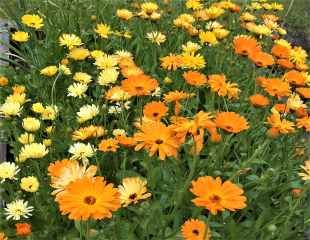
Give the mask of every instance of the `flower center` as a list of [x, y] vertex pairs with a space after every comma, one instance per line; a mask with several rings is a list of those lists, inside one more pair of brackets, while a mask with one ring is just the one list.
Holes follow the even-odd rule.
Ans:
[[209, 199], [212, 203], [216, 203], [215, 204], [220, 202], [221, 199], [220, 196], [216, 195], [212, 195]]
[[89, 205], [94, 205], [96, 202], [96, 198], [92, 196], [88, 196], [84, 198], [84, 203], [85, 203]]
[[153, 115], [155, 117], [157, 117], [159, 114], [160, 113], [154, 112]]
[[159, 139], [158, 138], [155, 142], [157, 145], [158, 143], [158, 145], [163, 143], [163, 140]]
[[198, 236], [199, 235], [199, 231], [196, 229], [195, 229], [191, 232], [195, 235]]
[[144, 88], [140, 86], [137, 86], [135, 87], [136, 91], [143, 91]]
[[137, 195], [138, 194], [134, 193], [130, 195], [129, 198], [129, 199], [133, 200], [136, 199]]

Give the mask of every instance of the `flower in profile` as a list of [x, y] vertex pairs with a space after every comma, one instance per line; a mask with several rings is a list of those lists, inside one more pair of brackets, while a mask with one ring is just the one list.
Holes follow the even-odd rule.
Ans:
[[79, 112], [77, 112], [77, 119], [79, 123], [82, 123], [94, 118], [96, 116], [99, 114], [99, 107], [93, 104], [91, 105], [85, 105], [80, 108]]
[[226, 78], [224, 74], [213, 74], [208, 76], [208, 84], [210, 85], [211, 89], [213, 92], [217, 92], [218, 95], [223, 97], [228, 96], [229, 99], [238, 99], [240, 90], [238, 87], [239, 86], [235, 83], [226, 82]]
[[109, 89], [106, 93], [105, 98], [110, 101], [116, 102], [120, 101], [124, 101], [128, 100], [131, 96], [120, 87], [118, 86], [117, 86]]
[[127, 9], [119, 9], [116, 11], [116, 15], [120, 18], [127, 21], [131, 19], [134, 16], [132, 12]]
[[[180, 55], [178, 55], [170, 54], [170, 55], [160, 58], [161, 63], [161, 67], [167, 70], [174, 71], [181, 66], [182, 62], [182, 59]], [[193, 52], [189, 52], [188, 54], [192, 53]]]
[[144, 106], [143, 111], [144, 116], [155, 121], [158, 121], [165, 116], [168, 111], [168, 107], [162, 102], [157, 102], [153, 101], [148, 103]]
[[27, 201], [21, 200], [15, 200], [14, 202], [8, 203], [4, 209], [5, 212], [3, 213], [6, 215], [6, 219], [8, 220], [12, 219], [15, 220], [19, 220], [22, 218], [27, 218], [32, 215], [31, 212], [35, 209], [31, 206], [29, 206]]
[[58, 110], [57, 106], [53, 105], [50, 105], [45, 107], [43, 112], [41, 114], [41, 118], [44, 120], [54, 120], [56, 118], [58, 111]]
[[117, 189], [113, 187], [113, 184], [107, 184], [103, 177], [95, 177], [91, 178], [87, 177], [83, 177], [72, 182], [68, 185], [60, 196], [55, 200], [58, 202], [60, 210], [63, 216], [68, 214], [69, 219], [74, 220], [88, 220], [90, 219], [99, 220], [112, 217], [112, 213], [119, 209], [121, 205], [119, 197], [119, 193]]
[[29, 133], [26, 132], [26, 133], [21, 134], [18, 138], [18, 140], [20, 143], [25, 145], [26, 144], [33, 143], [35, 140], [35, 136], [33, 134]]
[[239, 133], [243, 131], [248, 129], [249, 127], [247, 120], [242, 116], [241, 117], [238, 113], [232, 112], [220, 112], [216, 115], [215, 122], [217, 127], [222, 129], [228, 132], [235, 133]]
[[44, 144], [38, 143], [31, 143], [23, 146], [20, 152], [16, 161], [21, 162], [23, 162], [27, 160], [32, 158], [35, 159], [39, 159], [45, 157], [48, 153], [49, 151]]
[[91, 74], [90, 76], [89, 74], [82, 72], [76, 72], [73, 76], [73, 80], [74, 80], [81, 83], [86, 84], [90, 83], [92, 80]]
[[29, 35], [27, 32], [19, 31], [17, 31], [13, 33], [11, 37], [12, 39], [13, 40], [17, 42], [26, 42], [28, 41], [30, 36]]
[[147, 192], [147, 181], [139, 177], [127, 177], [129, 178], [124, 178], [122, 181], [122, 185], [118, 185], [118, 190], [120, 194], [120, 198], [122, 206], [126, 207], [131, 204], [137, 204], [139, 200], [143, 200], [150, 197], [151, 195], [152, 194]]
[[28, 118], [24, 118], [22, 122], [22, 126], [26, 131], [30, 132], [34, 132], [38, 130], [39, 130], [41, 124], [39, 120], [35, 118], [31, 117], [26, 117]]
[[306, 75], [301, 72], [294, 70], [290, 70], [283, 75], [282, 80], [291, 84], [298, 86], [304, 86], [306, 83], [307, 79]]
[[22, 107], [20, 103], [14, 102], [5, 102], [4, 104], [0, 105], [0, 116], [2, 115], [7, 118], [9, 118], [15, 116], [19, 116], [22, 109]]
[[275, 63], [274, 58], [270, 54], [260, 51], [254, 51], [249, 55], [249, 59], [259, 67], [267, 67], [273, 65]]
[[81, 98], [86, 96], [86, 94], [85, 94], [88, 89], [88, 85], [87, 84], [79, 83], [74, 83], [70, 85], [67, 90], [68, 90], [68, 96], [76, 97]]
[[192, 181], [192, 186], [190, 191], [197, 197], [191, 201], [198, 207], [203, 207], [209, 210], [211, 214], [216, 215], [218, 211], [222, 211], [226, 210], [235, 211], [239, 209], [242, 209], [246, 207], [246, 198], [247, 197], [243, 196], [244, 191], [239, 187], [228, 180], [223, 183], [220, 177], [214, 178], [210, 176], [203, 176], [205, 177], [200, 177], [196, 180]]
[[197, 43], [189, 41], [187, 42], [185, 43], [187, 44], [183, 44], [182, 47], [183, 52], [190, 53], [194, 53], [201, 49], [201, 46]]
[[108, 86], [115, 83], [116, 82], [119, 75], [119, 73], [116, 69], [112, 68], [108, 68], [101, 71], [99, 77], [98, 76], [98, 81], [99, 85], [106, 86]]
[[303, 103], [303, 102], [298, 94], [291, 94], [288, 98], [286, 102], [287, 108], [295, 111], [301, 108], [307, 109], [307, 105]]
[[141, 75], [131, 76], [121, 82], [121, 85], [122, 89], [132, 96], [144, 96], [149, 95], [158, 87], [158, 83], [156, 79], [151, 78], [151, 77], [144, 74], [139, 74]]
[[75, 47], [71, 49], [68, 55], [69, 58], [77, 61], [81, 61], [86, 59], [90, 54], [89, 50], [85, 48], [81, 47]]
[[148, 33], [147, 34], [146, 38], [151, 41], [151, 42], [156, 44], [159, 45], [160, 45], [166, 41], [166, 36], [160, 32], [154, 31]]
[[258, 80], [260, 87], [261, 85], [264, 89], [269, 95], [277, 97], [279, 99], [283, 98], [281, 97], [286, 97], [290, 95], [291, 93], [290, 87], [289, 83], [277, 78], [259, 78]]
[[210, 44], [212, 46], [217, 44], [218, 42], [217, 38], [214, 32], [208, 31], [200, 31], [199, 36], [199, 37], [201, 44], [205, 44], [203, 43]]
[[203, 3], [202, 5], [201, 0], [187, 0], [186, 3], [186, 8], [196, 10], [202, 9], [203, 7]]
[[32, 14], [25, 14], [27, 15], [23, 15], [21, 19], [22, 23], [27, 26], [33, 28], [37, 30], [43, 27], [44, 26], [43, 21], [43, 19], [38, 15], [34, 14], [30, 15]]
[[53, 65], [49, 66], [48, 66], [44, 68], [40, 71], [40, 74], [46, 76], [50, 77], [55, 75], [58, 71], [58, 70], [57, 66]]
[[303, 128], [307, 131], [305, 132], [310, 132], [310, 116], [305, 116], [301, 118], [297, 118], [296, 121], [296, 126], [299, 128]]
[[11, 180], [15, 180], [18, 178], [14, 177], [19, 173], [20, 169], [19, 168], [15, 163], [11, 162], [2, 162], [0, 165], [0, 178], [1, 182], [0, 183], [4, 183], [7, 179]]
[[72, 155], [70, 159], [75, 160], [77, 160], [88, 161], [88, 158], [92, 157], [95, 153], [96, 149], [89, 143], [86, 144], [78, 142], [69, 147], [68, 153], [72, 154]]
[[118, 142], [116, 139], [110, 138], [108, 139], [104, 139], [99, 143], [98, 147], [99, 151], [106, 152], [116, 152], [119, 147]]
[[254, 94], [249, 97], [250, 103], [255, 107], [265, 107], [269, 105], [270, 103], [269, 99], [266, 97], [260, 94]]
[[183, 77], [188, 84], [194, 86], [203, 86], [207, 83], [207, 79], [205, 75], [199, 72], [195, 71], [188, 71], [183, 74]]
[[32, 228], [31, 224], [27, 223], [17, 223], [15, 224], [16, 230], [16, 235], [18, 236], [25, 237], [30, 236], [32, 232], [32, 231], [31, 227]]
[[267, 134], [271, 137], [277, 137], [280, 133], [283, 134], [287, 134], [292, 133], [295, 131], [294, 126], [295, 128], [295, 124], [294, 123], [290, 121], [285, 119], [281, 119], [281, 116], [279, 112], [275, 110], [272, 110], [272, 114], [266, 118], [269, 125], [271, 125], [271, 129], [269, 129]]
[[6, 233], [0, 232], [0, 240], [8, 240], [8, 239], [5, 234]]
[[67, 33], [63, 34], [59, 37], [60, 46], [65, 46], [70, 50], [75, 47], [81, 46], [82, 44], [82, 42], [80, 38], [74, 34], [65, 34]]
[[106, 24], [100, 23], [101, 24], [97, 24], [95, 30], [96, 33], [102, 38], [107, 39], [111, 33], [114, 33], [111, 31], [111, 27], [110, 26]]
[[140, 151], [138, 150], [144, 149], [148, 151], [150, 156], [152, 156], [158, 153], [161, 160], [165, 160], [166, 157], [177, 157], [177, 151], [179, 147], [179, 143], [173, 132], [170, 128], [165, 126], [162, 122], [147, 122], [142, 124], [140, 127], [140, 131], [134, 134], [134, 138], [137, 143], [135, 147], [135, 151]]
[[8, 85], [9, 81], [9, 79], [7, 77], [0, 75], [0, 87], [4, 87]]
[[97, 171], [97, 167], [93, 165], [88, 166], [86, 165], [80, 165], [76, 160], [72, 160], [64, 159], [50, 164], [48, 168], [48, 174], [51, 178], [51, 187], [55, 189], [51, 194], [56, 195], [56, 199], [57, 199], [68, 185], [69, 184], [77, 179], [83, 178], [85, 176], [90, 178], [95, 176]]
[[301, 172], [297, 174], [302, 178], [302, 180], [306, 181], [310, 181], [310, 160], [306, 160], [308, 161], [305, 161], [303, 166], [299, 166], [303, 169], [304, 172]]
[[29, 176], [27, 177], [23, 177], [21, 180], [20, 186], [22, 190], [26, 191], [27, 192], [37, 192], [39, 187], [39, 182], [37, 178], [33, 176]]
[[308, 55], [306, 51], [301, 47], [295, 47], [290, 51], [290, 55], [289, 58], [293, 63], [298, 64], [302, 64], [306, 62]]
[[74, 141], [85, 140], [91, 138], [98, 138], [104, 136], [107, 132], [105, 128], [100, 126], [97, 126], [91, 125], [87, 127], [78, 128], [80, 129], [74, 131], [72, 134], [72, 140]]
[[189, 219], [182, 225], [181, 230], [182, 236], [183, 236], [185, 240], [210, 240], [211, 238], [211, 231], [208, 225], [203, 222], [203, 221], [196, 219]]

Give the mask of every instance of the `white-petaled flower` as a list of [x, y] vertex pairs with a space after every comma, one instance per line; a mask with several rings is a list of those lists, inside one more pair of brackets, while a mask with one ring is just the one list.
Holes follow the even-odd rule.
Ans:
[[195, 53], [202, 48], [201, 47], [198, 43], [197, 43], [189, 41], [187, 42], [185, 43], [187, 44], [183, 44], [182, 47], [183, 52], [190, 53]]
[[108, 113], [111, 114], [117, 114], [122, 112], [122, 108], [120, 106], [114, 105], [115, 106], [110, 106], [108, 110]]
[[24, 118], [22, 122], [22, 126], [25, 130], [29, 132], [33, 132], [37, 131], [40, 127], [41, 124], [39, 120], [35, 118], [31, 117], [26, 117], [28, 118]]
[[19, 103], [13, 102], [6, 102], [0, 106], [0, 115], [2, 115], [8, 118], [8, 117], [15, 116], [19, 116], [22, 109], [21, 105]]
[[79, 83], [75, 83], [71, 84], [68, 88], [68, 96], [76, 97], [81, 98], [86, 96], [85, 92], [87, 91], [88, 87], [88, 85], [87, 84]]
[[6, 179], [15, 180], [17, 179], [15, 177], [20, 170], [18, 166], [14, 163], [6, 162], [4, 162], [0, 164], [0, 175], [1, 183], [5, 182]]
[[21, 200], [17, 200], [8, 204], [4, 210], [5, 210], [4, 215], [5, 213], [6, 217], [7, 220], [12, 219], [18, 221], [22, 218], [28, 218], [32, 215], [31, 212], [35, 209], [31, 206], [29, 206], [27, 201]]
[[31, 143], [23, 146], [16, 161], [20, 162], [24, 162], [25, 160], [33, 158], [34, 159], [38, 159], [42, 158], [47, 155], [49, 151], [48, 150], [44, 144], [38, 143]]
[[161, 88], [159, 87], [157, 87], [154, 92], [152, 92], [151, 96], [158, 97], [162, 96], [161, 95]]
[[113, 135], [113, 136], [117, 137], [118, 136], [126, 136], [126, 131], [123, 129], [114, 129], [112, 133]]
[[82, 160], [83, 162], [87, 162], [89, 157], [90, 158], [95, 154], [96, 150], [90, 143], [86, 144], [79, 142], [69, 147], [69, 153], [73, 155], [70, 158], [70, 159], [75, 160]]
[[119, 73], [116, 69], [112, 68], [108, 68], [110, 69], [106, 69], [100, 72], [100, 74], [98, 78], [98, 81], [99, 85], [106, 86], [107, 86], [116, 82], [118, 77]]
[[91, 105], [85, 105], [80, 108], [79, 112], [77, 112], [77, 119], [79, 123], [82, 123], [89, 120], [93, 118], [99, 114], [99, 107], [93, 104]]
[[159, 45], [165, 42], [166, 40], [166, 36], [160, 32], [154, 31], [148, 33], [147, 34], [146, 38], [151, 41], [151, 42], [156, 44]]
[[307, 105], [303, 103], [303, 102], [299, 95], [297, 94], [292, 94], [292, 96], [291, 94], [287, 100], [287, 103], [286, 104], [288, 109], [294, 110], [294, 111], [300, 108], [307, 108]]
[[121, 58], [131, 58], [132, 57], [132, 53], [128, 52], [130, 51], [123, 50], [119, 50], [115, 52], [115, 55]]

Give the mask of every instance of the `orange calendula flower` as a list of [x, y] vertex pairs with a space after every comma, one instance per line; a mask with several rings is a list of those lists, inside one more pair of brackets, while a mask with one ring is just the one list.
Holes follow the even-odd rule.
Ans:
[[190, 98], [190, 97], [194, 96], [194, 94], [188, 93], [181, 91], [171, 91], [164, 95], [164, 102], [166, 103], [173, 102], [175, 105], [175, 115], [177, 115], [179, 114], [181, 110], [181, 106], [180, 101], [186, 99]]
[[167, 70], [174, 71], [181, 66], [182, 62], [182, 60], [181, 56], [172, 54], [169, 55], [161, 58], [160, 59], [161, 63], [161, 67]]
[[0, 232], [0, 240], [8, 240], [8, 239], [5, 234], [6, 233]]
[[134, 76], [131, 76], [126, 79], [122, 81], [122, 89], [128, 93], [132, 96], [143, 96], [150, 95], [152, 91], [154, 91], [158, 86], [158, 81], [146, 75], [142, 74]]
[[199, 72], [195, 71], [188, 71], [183, 74], [183, 76], [185, 80], [189, 85], [198, 86], [202, 86], [206, 84], [207, 83], [207, 79], [205, 75]]
[[261, 67], [267, 67], [273, 65], [275, 62], [273, 56], [269, 54], [261, 51], [256, 51], [258, 52], [252, 52], [249, 56], [249, 58], [256, 66]]
[[296, 92], [302, 97], [306, 99], [310, 99], [310, 88], [296, 88]]
[[182, 225], [181, 230], [182, 236], [183, 236], [185, 240], [210, 240], [211, 238], [211, 231], [208, 225], [203, 222], [203, 221], [196, 219], [189, 219]]
[[298, 118], [296, 121], [297, 128], [306, 128], [304, 129], [308, 132], [310, 132], [310, 116], [306, 116], [302, 118]]
[[19, 236], [25, 237], [31, 235], [32, 231], [31, 228], [31, 224], [25, 223], [17, 223], [16, 225], [15, 223], [16, 231], [16, 235]]
[[238, 99], [240, 91], [237, 84], [235, 83], [226, 82], [226, 78], [224, 74], [213, 74], [208, 76], [208, 83], [211, 88], [211, 89], [213, 92], [217, 92], [218, 95], [223, 97], [227, 96], [230, 99]]
[[255, 38], [248, 36], [244, 35], [240, 35], [235, 37], [233, 42], [236, 55], [237, 54], [247, 56], [251, 55], [254, 52], [259, 52], [261, 51], [261, 47], [260, 45]]
[[267, 121], [270, 126], [271, 124], [271, 129], [268, 130], [267, 134], [271, 137], [276, 137], [280, 134], [287, 134], [292, 133], [296, 130], [294, 128], [295, 124], [292, 122], [285, 119], [281, 119], [280, 113], [275, 110], [274, 110], [271, 115], [267, 117]]
[[276, 44], [277, 45], [274, 45], [271, 51], [272, 55], [273, 55], [278, 58], [283, 59], [288, 59], [289, 57], [290, 49], [284, 46]]
[[116, 139], [110, 138], [109, 139], [105, 139], [100, 142], [98, 148], [100, 151], [105, 152], [116, 152], [119, 147], [118, 142]]
[[260, 94], [257, 94], [250, 96], [249, 99], [251, 103], [254, 107], [264, 107], [268, 106], [270, 102], [268, 98]]
[[277, 78], [260, 78], [259, 83], [259, 85], [263, 87], [264, 89], [269, 95], [277, 97], [279, 99], [283, 97], [289, 96], [291, 92], [289, 83]]
[[276, 61], [276, 65], [277, 64], [281, 67], [285, 69], [290, 69], [294, 68], [294, 64], [288, 59], [277, 59]]
[[113, 187], [113, 184], [107, 184], [103, 177], [84, 177], [79, 179], [78, 179], [68, 185], [62, 195], [56, 200], [59, 204], [60, 210], [63, 216], [68, 214], [69, 219], [74, 220], [87, 220], [91, 219], [95, 220], [99, 220], [112, 217], [112, 213], [119, 209], [121, 207], [118, 189]]
[[249, 127], [247, 120], [242, 116], [234, 112], [221, 112], [216, 115], [215, 122], [217, 127], [222, 129], [228, 132], [235, 133], [239, 133], [243, 131], [248, 129]]
[[116, 138], [119, 144], [126, 147], [131, 147], [136, 145], [136, 142], [134, 138], [132, 137], [130, 137], [122, 135], [123, 136], [117, 136]]
[[306, 81], [306, 76], [300, 72], [295, 70], [292, 70], [284, 74], [283, 79], [285, 81], [298, 86], [304, 86]]
[[167, 157], [177, 157], [177, 151], [179, 147], [179, 144], [175, 136], [173, 131], [162, 123], [158, 122], [149, 122], [143, 123], [140, 127], [140, 131], [134, 134], [134, 138], [137, 143], [135, 150], [138, 151], [144, 148], [144, 149], [148, 151], [150, 156], [154, 155], [158, 152], [160, 160], [164, 160]]
[[192, 187], [190, 190], [197, 198], [193, 199], [192, 201], [195, 205], [199, 207], [203, 207], [209, 210], [211, 214], [216, 215], [220, 211], [228, 210], [231, 211], [235, 211], [239, 209], [242, 209], [246, 207], [246, 197], [242, 195], [244, 192], [241, 188], [234, 184], [230, 181], [225, 181], [223, 184], [220, 177], [214, 178], [210, 176], [205, 176], [203, 177], [199, 177], [196, 181], [192, 181]]
[[144, 116], [151, 119], [155, 121], [158, 121], [165, 116], [168, 111], [168, 107], [162, 102], [157, 102], [153, 101], [153, 102], [148, 103], [144, 106], [143, 111]]

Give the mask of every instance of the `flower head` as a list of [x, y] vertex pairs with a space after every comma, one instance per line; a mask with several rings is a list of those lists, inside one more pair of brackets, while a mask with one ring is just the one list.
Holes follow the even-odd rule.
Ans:
[[82, 123], [94, 118], [96, 116], [99, 114], [99, 107], [93, 104], [91, 105], [85, 105], [80, 108], [79, 112], [77, 112], [77, 119], [79, 123]]
[[21, 31], [17, 31], [13, 33], [12, 36], [12, 40], [16, 41], [17, 42], [27, 42], [29, 39], [29, 34], [26, 32]]
[[16, 176], [20, 170], [18, 166], [14, 163], [8, 162], [2, 162], [0, 165], [0, 177], [1, 183], [8, 179], [12, 180], [16, 180]]
[[12, 202], [7, 204], [5, 209], [4, 209], [6, 217], [7, 220], [11, 219], [15, 220], [19, 220], [22, 218], [27, 218], [32, 215], [31, 212], [35, 209], [31, 206], [29, 206], [27, 201], [21, 200], [16, 200]]
[[211, 232], [209, 226], [202, 221], [197, 219], [190, 219], [183, 223], [181, 230], [183, 236], [185, 240], [210, 240], [211, 236]]
[[235, 133], [239, 133], [243, 131], [248, 129], [249, 127], [247, 120], [245, 118], [234, 112], [221, 112], [217, 114], [215, 120], [216, 126], [228, 132]]
[[27, 26], [33, 28], [37, 30], [43, 27], [44, 26], [43, 21], [43, 20], [39, 15], [31, 14], [33, 15], [29, 14], [25, 14], [27, 15], [23, 15], [21, 19], [22, 23]]
[[31, 228], [32, 228], [31, 224], [27, 223], [17, 223], [15, 224], [16, 230], [16, 235], [19, 236], [26, 237], [30, 235], [31, 235], [32, 231]]
[[39, 182], [37, 178], [33, 176], [28, 176], [30, 177], [25, 177], [21, 179], [21, 184], [20, 182], [21, 189], [27, 192], [34, 192], [38, 191], [39, 186]]
[[74, 34], [62, 34], [59, 38], [60, 46], [65, 46], [70, 50], [75, 47], [81, 46], [82, 44], [82, 42], [80, 38]]
[[300, 167], [302, 168], [304, 172], [300, 172], [298, 175], [305, 181], [310, 181], [310, 160], [306, 160], [308, 161], [305, 161], [303, 166]]

